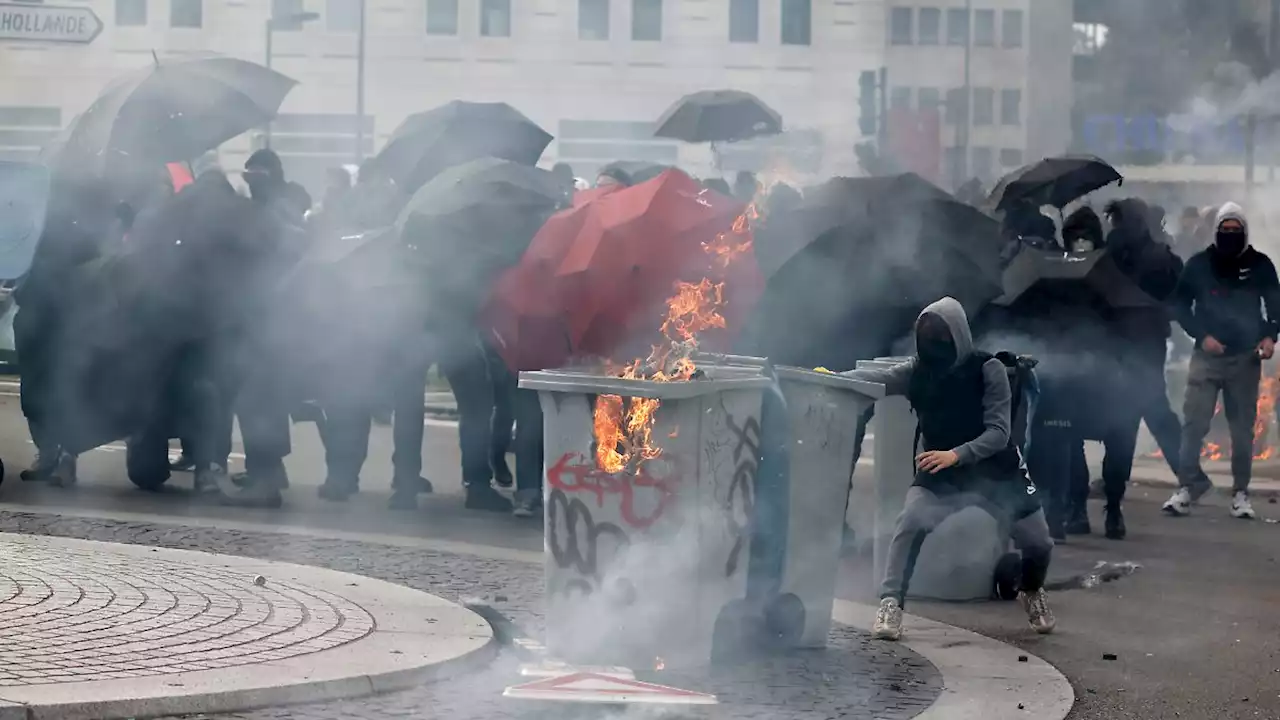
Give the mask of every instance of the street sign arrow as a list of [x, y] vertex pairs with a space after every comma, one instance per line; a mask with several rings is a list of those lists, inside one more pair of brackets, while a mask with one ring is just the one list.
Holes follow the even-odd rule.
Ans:
[[103, 31], [103, 24], [98, 16], [89, 7], [64, 7], [32, 4], [0, 3], [0, 41], [6, 40], [89, 44]]
[[588, 672], [583, 672], [531, 682], [507, 688], [503, 693], [506, 698], [568, 702], [583, 702], [621, 704], [645, 703], [650, 704], [707, 705], [719, 704], [716, 696], [630, 679]]

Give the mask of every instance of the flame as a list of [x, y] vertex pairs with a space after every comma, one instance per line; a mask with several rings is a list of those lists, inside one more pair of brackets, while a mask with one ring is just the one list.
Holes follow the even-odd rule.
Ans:
[[[1269, 431], [1276, 418], [1275, 412], [1277, 399], [1280, 388], [1280, 379], [1264, 377], [1260, 383], [1253, 430], [1253, 460], [1267, 460], [1277, 456], [1276, 448], [1269, 444], [1268, 439]], [[1205, 442], [1201, 452], [1201, 458], [1214, 461], [1223, 460], [1227, 454], [1223, 444], [1211, 442]], [[1220, 401], [1215, 408], [1215, 417], [1223, 412], [1223, 406]], [[1158, 451], [1152, 456], [1163, 457]]]
[[[727, 327], [723, 313], [725, 284], [705, 277], [697, 283], [677, 282], [674, 293], [666, 302], [667, 312], [659, 328], [665, 340], [654, 346], [649, 356], [612, 370], [620, 378], [649, 380], [657, 382], [687, 381], [693, 379], [698, 369], [692, 357], [698, 348], [698, 337], [704, 330]], [[597, 398], [593, 416], [593, 434], [596, 441], [596, 463], [605, 472], [614, 473], [661, 456], [662, 450], [652, 444], [652, 433], [660, 401], [656, 399], [602, 395]], [[703, 250], [712, 257], [712, 264], [723, 270], [752, 248], [751, 223], [759, 217], [755, 203], [751, 203], [734, 221], [728, 231], [719, 233], [714, 240], [703, 244]], [[668, 437], [677, 437], [679, 429], [675, 428]]]

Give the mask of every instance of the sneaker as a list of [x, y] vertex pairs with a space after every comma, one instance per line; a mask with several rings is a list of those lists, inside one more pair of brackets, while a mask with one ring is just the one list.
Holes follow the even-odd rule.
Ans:
[[1256, 519], [1256, 514], [1253, 508], [1246, 492], [1242, 491], [1235, 492], [1230, 511], [1232, 517], [1239, 519]]
[[1091, 535], [1091, 527], [1086, 505], [1082, 502], [1073, 506], [1064, 525], [1064, 530], [1067, 535]]
[[903, 611], [897, 599], [893, 598], [883, 598], [880, 602], [872, 632], [874, 637], [881, 640], [896, 641], [900, 639], [902, 634]]
[[513, 486], [514, 480], [512, 473], [506, 461], [505, 457], [498, 457], [493, 460], [494, 480], [495, 484], [501, 488], [509, 488]]
[[197, 470], [194, 477], [193, 490], [197, 496], [206, 497], [220, 497], [224, 491], [224, 483], [229, 482], [228, 475], [226, 469], [216, 464], [211, 464], [206, 468]]
[[1162, 506], [1162, 510], [1167, 514], [1178, 517], [1189, 515], [1192, 499], [1190, 490], [1186, 487], [1180, 487], [1166, 503]]
[[196, 462], [190, 455], [183, 453], [175, 460], [169, 463], [169, 468], [171, 471], [184, 472], [193, 471], [196, 466]]
[[406, 511], [410, 512], [418, 510], [418, 493], [412, 490], [407, 490], [400, 488], [396, 488], [391, 494], [388, 505], [389, 509], [395, 511]]
[[533, 518], [540, 514], [541, 508], [541, 502], [539, 497], [521, 497], [518, 492], [515, 499], [512, 513], [514, 517], [521, 518]]
[[352, 495], [356, 494], [357, 490], [347, 483], [327, 479], [318, 489], [317, 493], [320, 498], [330, 502], [343, 503], [347, 502]]
[[60, 451], [48, 478], [49, 485], [66, 488], [74, 486], [78, 482], [77, 471], [77, 457], [64, 451]]
[[1127, 530], [1123, 514], [1119, 503], [1108, 503], [1105, 507], [1105, 538], [1113, 540], [1122, 540], [1126, 538]]
[[1019, 601], [1027, 614], [1029, 624], [1037, 634], [1050, 634], [1056, 626], [1056, 621], [1047, 603], [1047, 592], [1042, 588], [1033, 593], [1019, 592]]
[[52, 471], [57, 459], [57, 452], [42, 454], [38, 453], [31, 467], [20, 472], [20, 479], [25, 482], [31, 482], [44, 481], [48, 479]]
[[471, 486], [466, 487], [465, 509], [498, 512], [512, 512], [513, 508], [512, 502], [487, 484]]

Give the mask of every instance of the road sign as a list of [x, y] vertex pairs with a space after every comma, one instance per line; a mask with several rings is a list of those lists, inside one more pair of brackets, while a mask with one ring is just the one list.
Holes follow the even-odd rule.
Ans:
[[708, 705], [718, 704], [717, 696], [612, 676], [586, 672], [582, 672], [537, 681], [507, 688], [503, 694], [510, 698], [548, 701], [626, 704], [642, 703], [649, 704]]
[[90, 7], [63, 7], [35, 4], [0, 3], [0, 40], [35, 41], [86, 44], [96, 39], [103, 29], [103, 24]]

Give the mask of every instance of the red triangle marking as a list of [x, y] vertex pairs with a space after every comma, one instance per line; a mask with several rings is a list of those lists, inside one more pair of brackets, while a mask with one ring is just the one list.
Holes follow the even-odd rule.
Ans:
[[[546, 692], [550, 691], [571, 693], [576, 692], [599, 694], [615, 693], [620, 694], [647, 694], [702, 698], [713, 697], [703, 693], [595, 673], [583, 672], [539, 680], [515, 686], [510, 690]], [[585, 681], [601, 686], [589, 687], [572, 687]]]

